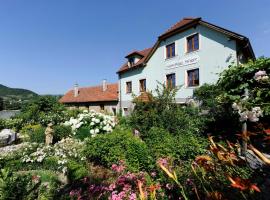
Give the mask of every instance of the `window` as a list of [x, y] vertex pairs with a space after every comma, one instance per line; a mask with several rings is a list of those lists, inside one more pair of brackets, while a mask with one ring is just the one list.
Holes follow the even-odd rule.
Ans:
[[100, 104], [100, 110], [103, 111], [104, 111], [105, 107], [104, 109], [104, 104]]
[[126, 93], [131, 93], [132, 91], [132, 82], [130, 81], [131, 82], [126, 82]]
[[175, 56], [175, 43], [173, 43], [166, 46], [166, 58], [171, 58]]
[[129, 58], [128, 60], [130, 64], [130, 66], [133, 66], [135, 63], [135, 58], [133, 57]]
[[187, 37], [187, 52], [191, 52], [199, 49], [199, 36], [200, 35], [196, 34], [194, 35], [193, 35], [189, 37]]
[[113, 115], [116, 116], [116, 108], [112, 108]]
[[145, 92], [146, 90], [146, 79], [143, 79], [139, 81], [140, 87], [140, 92]]
[[128, 116], [129, 114], [128, 108], [124, 107], [126, 108], [123, 108], [124, 112], [124, 116]]
[[190, 87], [198, 86], [199, 84], [199, 69], [195, 69], [187, 71], [187, 75], [188, 79], [187, 82], [187, 86]]
[[166, 75], [166, 79], [167, 79], [166, 83], [168, 88], [175, 88], [176, 84], [175, 83], [175, 74], [174, 73], [172, 74]]

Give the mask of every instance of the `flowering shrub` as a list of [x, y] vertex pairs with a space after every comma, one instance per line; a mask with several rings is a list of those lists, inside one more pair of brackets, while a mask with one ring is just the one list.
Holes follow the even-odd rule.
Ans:
[[88, 112], [86, 110], [82, 113], [78, 114], [77, 118], [70, 118], [70, 120], [65, 122], [64, 125], [71, 126], [74, 135], [76, 135], [78, 131], [81, 127], [85, 127], [89, 128], [89, 136], [95, 137], [98, 134], [107, 133], [112, 132], [112, 131], [116, 124], [113, 116], [105, 115], [106, 114], [96, 112], [92, 110]]
[[70, 138], [65, 138], [60, 141], [52, 146], [45, 146], [40, 144], [36, 151], [30, 154], [24, 154], [24, 155], [21, 160], [25, 163], [42, 163], [52, 157], [57, 158], [57, 169], [63, 173], [66, 174], [68, 169], [67, 165], [69, 159], [73, 159], [75, 160], [82, 161], [86, 158], [82, 157], [81, 151], [84, 144], [84, 143], [78, 140]]

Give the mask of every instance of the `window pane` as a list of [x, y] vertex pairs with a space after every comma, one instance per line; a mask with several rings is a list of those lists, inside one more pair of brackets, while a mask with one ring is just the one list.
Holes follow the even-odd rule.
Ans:
[[172, 74], [172, 87], [175, 87], [176, 83], [175, 85], [175, 74]]
[[188, 85], [189, 87], [194, 86], [198, 86], [199, 84], [199, 69], [193, 69], [195, 70], [190, 70], [187, 72], [188, 76]]
[[192, 51], [192, 38], [189, 38], [188, 41], [188, 52], [191, 51]]
[[198, 34], [197, 34], [195, 35], [194, 36], [194, 50], [198, 50], [199, 48], [199, 41]]
[[176, 56], [175, 55], [175, 45], [173, 43], [172, 48], [172, 57]]

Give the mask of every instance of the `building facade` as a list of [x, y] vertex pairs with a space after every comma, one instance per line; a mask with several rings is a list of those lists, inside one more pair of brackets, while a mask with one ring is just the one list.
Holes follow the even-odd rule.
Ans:
[[113, 84], [107, 84], [105, 80], [104, 80], [102, 84], [103, 85], [88, 87], [83, 87], [79, 88], [77, 84], [75, 85], [73, 89], [69, 90], [59, 101], [64, 104], [70, 109], [71, 109], [94, 110], [98, 112], [102, 112], [111, 114], [116, 115], [118, 107], [118, 85], [117, 83]]
[[215, 83], [218, 79], [220, 73], [230, 65], [243, 63], [250, 59], [256, 59], [248, 38], [239, 34], [233, 32], [204, 21], [200, 18], [184, 18], [173, 26], [163, 34], [159, 36], [157, 41], [153, 47], [139, 51], [134, 51], [126, 56], [127, 62], [118, 70], [119, 84], [119, 106], [125, 114], [129, 113], [133, 106], [132, 101], [134, 95], [139, 96], [142, 92], [155, 90], [159, 82], [164, 83], [169, 87], [179, 87], [176, 97], [177, 103], [185, 103], [188, 99], [192, 98], [194, 89], [206, 83]]

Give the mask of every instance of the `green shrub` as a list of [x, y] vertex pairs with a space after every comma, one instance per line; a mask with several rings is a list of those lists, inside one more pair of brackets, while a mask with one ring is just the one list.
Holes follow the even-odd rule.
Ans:
[[46, 128], [40, 125], [29, 125], [25, 126], [22, 130], [22, 133], [27, 135], [28, 136], [27, 140], [30, 142], [43, 143], [45, 142], [45, 130]]
[[6, 127], [6, 124], [4, 119], [0, 119], [0, 131]]
[[156, 94], [150, 102], [142, 102], [138, 99], [134, 98], [135, 106], [134, 110], [129, 118], [129, 122], [131, 127], [140, 131], [142, 138], [146, 137], [149, 130], [153, 127], [158, 127], [167, 130], [170, 134], [176, 135], [187, 132], [196, 133], [203, 132], [205, 128], [205, 119], [198, 117], [198, 109], [194, 108], [187, 108], [175, 103], [175, 99], [176, 89], [170, 90], [163, 84], [161, 89], [159, 86], [156, 90]]
[[18, 175], [13, 173], [7, 169], [1, 169], [0, 172], [0, 199], [6, 200], [11, 199], [21, 200], [28, 199], [37, 199], [36, 190], [36, 188], [38, 188], [41, 182], [35, 183], [32, 180], [32, 176], [28, 175]]
[[175, 141], [173, 136], [167, 131], [161, 128], [160, 128], [155, 127], [151, 128], [147, 134], [147, 136], [144, 140], [146, 143], [151, 153], [156, 159], [162, 157], [174, 157], [174, 154], [176, 150]]
[[127, 130], [122, 130], [116, 129], [111, 133], [103, 135], [98, 135], [93, 138], [86, 139], [86, 145], [85, 154], [87, 159], [92, 162], [96, 164], [101, 165], [107, 167], [111, 167], [112, 164], [116, 163], [120, 160], [124, 160], [130, 170], [135, 171], [142, 169], [148, 169], [153, 166], [153, 162], [145, 143], [139, 139], [133, 136], [131, 132]]
[[68, 163], [68, 179], [74, 181], [74, 180], [78, 180], [88, 176], [89, 175], [88, 170], [86, 167], [86, 164], [78, 163], [78, 162], [73, 160], [69, 160]]
[[69, 137], [71, 134], [72, 136], [72, 130], [70, 126], [58, 125], [57, 125], [53, 127], [54, 132], [53, 139], [54, 143], [55, 143], [59, 141], [64, 138]]
[[182, 133], [175, 136], [171, 134], [167, 131], [161, 128], [153, 127], [147, 134], [145, 141], [150, 151], [152, 156], [154, 156], [156, 160], [161, 157], [170, 157], [177, 161], [185, 160], [194, 159], [194, 157], [203, 153], [204, 153], [207, 146], [207, 140], [203, 137], [197, 134], [187, 133]]
[[86, 138], [90, 137], [91, 136], [90, 132], [90, 128], [88, 127], [83, 126], [81, 127], [77, 130], [77, 131], [75, 136], [73, 137], [77, 139], [84, 140]]

